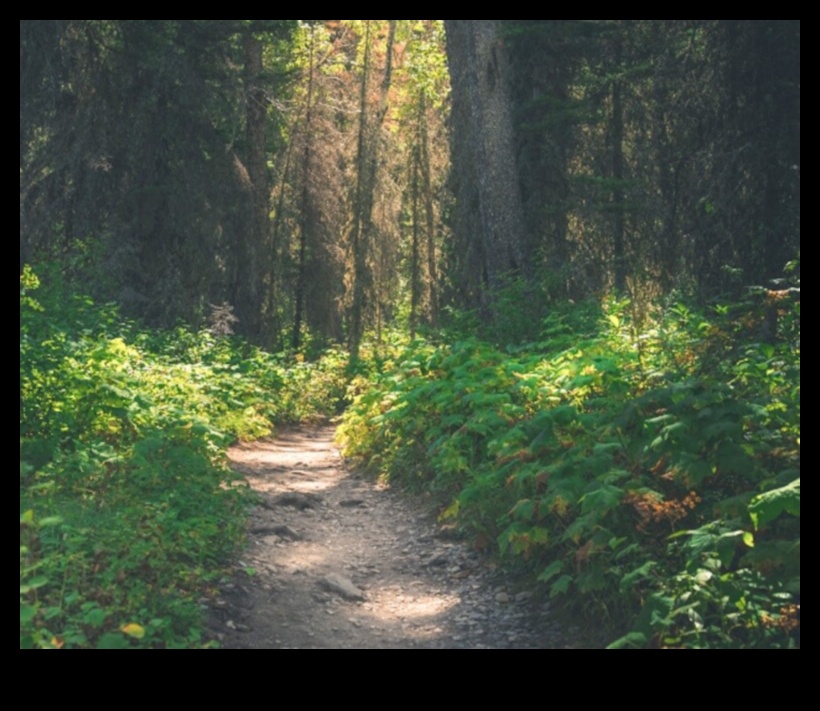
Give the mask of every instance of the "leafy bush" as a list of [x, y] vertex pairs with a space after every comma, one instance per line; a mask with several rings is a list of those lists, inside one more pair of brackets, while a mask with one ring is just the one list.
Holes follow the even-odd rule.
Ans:
[[[606, 617], [613, 629], [644, 625], [628, 641], [681, 646], [785, 646], [799, 634], [799, 615], [799, 521], [760, 520], [761, 503], [799, 476], [799, 326], [799, 302], [779, 314], [780, 338], [776, 346], [754, 340], [757, 315], [746, 307], [718, 308], [710, 318], [681, 304], [636, 318], [628, 303], [607, 302], [596, 322], [581, 324], [570, 342], [565, 325], [571, 317], [552, 316], [544, 325], [549, 331], [542, 342], [504, 352], [475, 338], [437, 347], [420, 340], [410, 345], [391, 370], [372, 374], [366, 387], [362, 384], [341, 428], [346, 452], [398, 485], [427, 490], [439, 498], [443, 517], [454, 517], [479, 546], [530, 566], [554, 597], [564, 597]], [[689, 541], [719, 541], [718, 551], [731, 543], [731, 555], [683, 546], [675, 536], [688, 531]], [[716, 530], [732, 536], [711, 538], [702, 532]], [[665, 613], [652, 611], [661, 599]]]
[[21, 278], [20, 440], [21, 454], [20, 647], [182, 647], [203, 645], [199, 602], [243, 539], [244, 490], [226, 464], [223, 450], [232, 441], [271, 434], [273, 423], [308, 418], [335, 411], [345, 392], [343, 356], [332, 352], [318, 363], [290, 365], [237, 339], [179, 328], [170, 332], [146, 332], [118, 316], [115, 308], [98, 306], [73, 293], [57, 278], [52, 276], [42, 284], [28, 267]]

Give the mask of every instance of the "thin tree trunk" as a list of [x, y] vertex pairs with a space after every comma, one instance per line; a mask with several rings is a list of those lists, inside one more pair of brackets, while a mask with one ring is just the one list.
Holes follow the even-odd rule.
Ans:
[[272, 228], [270, 255], [272, 263], [271, 278], [271, 286], [267, 300], [267, 310], [271, 317], [273, 330], [275, 334], [277, 348], [282, 345], [283, 327], [279, 314], [279, 300], [282, 289], [281, 284], [282, 278], [281, 271], [277, 266], [281, 261], [281, 230], [285, 206], [285, 199], [287, 180], [290, 171], [291, 159], [293, 151], [294, 141], [288, 141], [281, 178], [279, 182], [279, 194], [276, 204]]
[[306, 285], [306, 265], [308, 236], [310, 225], [308, 204], [310, 199], [310, 188], [313, 132], [312, 121], [314, 73], [314, 25], [310, 29], [308, 86], [306, 102], [305, 135], [303, 158], [303, 177], [300, 218], [299, 255], [294, 322], [292, 338], [292, 346], [294, 350], [298, 350], [301, 344], [301, 335]]
[[435, 239], [434, 198], [432, 188], [429, 146], [429, 140], [427, 128], [426, 102], [422, 93], [420, 100], [420, 164], [426, 223], [427, 241], [428, 300], [428, 318], [431, 325], [436, 325], [438, 316], [437, 277]]
[[374, 125], [370, 127], [367, 117], [367, 89], [370, 72], [371, 38], [371, 21], [365, 20], [365, 45], [360, 103], [360, 126], [357, 157], [357, 185], [351, 241], [354, 261], [353, 294], [349, 340], [351, 362], [355, 363], [358, 359], [363, 332], [364, 306], [365, 298], [371, 279], [368, 266], [368, 261], [373, 230], [373, 214], [374, 195], [378, 162], [378, 145], [381, 128], [388, 109], [388, 94], [392, 78], [392, 59], [396, 20], [390, 20], [387, 44], [385, 73], [381, 84], [378, 109]]
[[266, 113], [264, 91], [260, 84], [263, 67], [262, 42], [249, 30], [244, 38], [246, 97], [246, 111], [248, 150], [247, 167], [250, 183], [250, 213], [247, 232], [242, 238], [241, 260], [236, 287], [237, 297], [236, 305], [242, 332], [252, 340], [257, 340], [260, 335], [262, 295], [262, 268], [260, 257], [267, 245], [269, 218], [265, 125]]
[[366, 232], [363, 228], [364, 216], [366, 209], [364, 202], [367, 191], [366, 183], [367, 113], [367, 89], [370, 67], [370, 21], [366, 19], [365, 26], [364, 50], [359, 110], [360, 115], [356, 165], [357, 169], [357, 177], [355, 197], [353, 209], [353, 222], [351, 232], [351, 247], [354, 261], [353, 286], [349, 340], [349, 346], [352, 363], [358, 360], [362, 334], [362, 320], [367, 260], [366, 255]]
[[679, 275], [678, 262], [680, 254], [677, 220], [679, 203], [677, 182], [681, 170], [675, 170], [668, 129], [667, 108], [669, 104], [668, 74], [670, 65], [673, 60], [668, 50], [663, 48], [664, 37], [662, 29], [671, 34], [673, 21], [654, 21], [652, 25], [652, 48], [657, 55], [652, 80], [652, 128], [653, 158], [657, 167], [658, 181], [661, 203], [661, 214], [662, 224], [658, 238], [660, 242], [660, 263], [662, 267], [661, 277], [666, 287], [671, 288]]
[[[624, 160], [623, 153], [624, 127], [622, 97], [622, 83], [620, 77], [616, 77], [612, 82], [612, 146], [611, 150], [612, 166], [612, 173], [614, 181], [612, 200], [612, 205], [614, 221], [613, 227], [615, 288], [618, 293], [623, 294], [626, 288], [625, 224], [625, 213], [623, 184], [624, 176]], [[622, 65], [622, 48], [620, 38], [616, 41], [615, 56], [615, 67], [618, 72]]]
[[412, 155], [411, 184], [411, 198], [412, 242], [411, 265], [411, 300], [410, 323], [411, 338], [415, 338], [420, 300], [421, 284], [420, 272], [419, 197], [419, 179], [420, 147], [417, 143], [414, 147]]

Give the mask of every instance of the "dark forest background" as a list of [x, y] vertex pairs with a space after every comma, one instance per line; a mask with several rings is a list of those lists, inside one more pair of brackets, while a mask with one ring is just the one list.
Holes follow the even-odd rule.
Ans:
[[676, 290], [705, 299], [782, 276], [781, 269], [799, 253], [800, 177], [800, 21], [447, 21], [229, 21], [92, 21], [46, 20], [20, 23], [20, 261], [45, 256], [59, 260], [100, 297], [115, 299], [150, 324], [205, 323], [211, 303], [233, 305], [241, 334], [272, 349], [300, 342], [304, 336], [355, 343], [364, 329], [395, 321], [436, 322], [440, 305], [484, 306], [501, 279], [519, 276], [539, 285], [544, 301], [615, 291], [643, 298]]

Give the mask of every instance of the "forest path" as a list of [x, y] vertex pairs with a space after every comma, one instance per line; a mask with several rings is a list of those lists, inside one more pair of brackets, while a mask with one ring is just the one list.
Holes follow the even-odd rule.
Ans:
[[[333, 442], [334, 428], [323, 426], [284, 430], [277, 439], [234, 446], [228, 454], [233, 468], [243, 474], [264, 503], [253, 510], [249, 525], [249, 546], [238, 565], [235, 580], [224, 585], [210, 615], [209, 626], [224, 648], [564, 648], [567, 631], [551, 618], [548, 603], [538, 600], [530, 591], [514, 589], [489, 559], [449, 536], [419, 502], [350, 473]], [[243, 571], [254, 568], [252, 576]]]

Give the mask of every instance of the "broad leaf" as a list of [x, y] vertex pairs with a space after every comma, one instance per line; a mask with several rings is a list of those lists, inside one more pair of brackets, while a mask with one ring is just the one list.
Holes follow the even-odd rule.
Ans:
[[556, 575], [560, 573], [563, 567], [563, 561], [559, 559], [555, 561], [540, 573], [537, 579], [541, 582], [547, 582]]
[[800, 517], [800, 479], [798, 478], [786, 486], [766, 492], [755, 497], [749, 507], [749, 514], [756, 529], [772, 521], [784, 512]]

